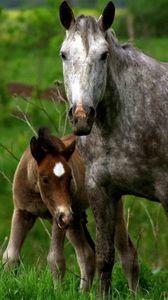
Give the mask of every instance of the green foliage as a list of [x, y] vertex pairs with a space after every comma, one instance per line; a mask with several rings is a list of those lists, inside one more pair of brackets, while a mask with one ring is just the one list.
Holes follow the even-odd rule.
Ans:
[[112, 26], [112, 27], [114, 30], [118, 38], [126, 38], [127, 40], [128, 36], [128, 24], [127, 26], [128, 20], [128, 13], [127, 9], [117, 9], [116, 14], [113, 25]]
[[34, 48], [47, 48], [49, 44], [50, 39], [55, 36], [60, 35], [60, 25], [59, 20], [57, 14], [59, 5], [61, 1], [56, 1], [54, 6], [52, 0], [47, 7], [39, 7], [29, 10], [21, 10], [16, 13], [11, 14], [6, 14], [6, 15], [1, 22], [1, 27], [0, 32], [2, 32], [2, 37], [1, 42], [5, 42], [8, 47], [15, 46], [23, 47], [27, 49]]
[[[7, 92], [7, 83], [12, 81], [36, 85], [38, 90], [51, 85], [56, 78], [60, 80], [60, 70], [61, 62], [59, 56], [59, 49], [58, 44], [60, 45], [63, 38], [63, 29], [61, 28], [57, 13], [58, 11], [58, 7], [61, 1], [48, 0], [48, 7], [40, 7], [29, 10], [25, 10], [6, 12], [3, 8], [0, 12], [0, 67], [1, 71], [0, 76], [0, 101], [5, 105], [9, 98]], [[53, 59], [57, 67], [53, 68], [53, 63], [52, 59]]]
[[81, 7], [83, 8], [96, 7], [97, 3], [97, 0], [91, 0], [93, 1], [87, 0], [79, 0], [81, 1], [77, 0], [73, 0], [72, 2], [74, 7]]
[[58, 27], [56, 21], [56, 17], [52, 10], [51, 9], [41, 8], [36, 8], [25, 15], [25, 20], [21, 14], [18, 20], [22, 25], [21, 27], [22, 29], [22, 38], [21, 40], [23, 47], [30, 48], [34, 47], [35, 48], [48, 47], [49, 42], [51, 38], [57, 34], [58, 34]]
[[[117, 7], [122, 7], [126, 5], [126, 1], [124, 0], [113, 0], [114, 5]], [[102, 8], [103, 8], [107, 5], [108, 1], [104, 0], [98, 0], [97, 3], [98, 1], [98, 6]]]
[[151, 0], [138, 0], [134, 1], [130, 0], [127, 0], [129, 8], [132, 13], [134, 18], [134, 22], [135, 32], [137, 36], [164, 36], [166, 37], [168, 33], [168, 1], [166, 0], [157, 0], [159, 1]]
[[43, 0], [2, 0], [0, 1], [2, 6], [4, 7], [11, 8], [16, 8], [24, 6], [27, 7], [32, 7], [38, 5], [46, 4], [47, 1]]

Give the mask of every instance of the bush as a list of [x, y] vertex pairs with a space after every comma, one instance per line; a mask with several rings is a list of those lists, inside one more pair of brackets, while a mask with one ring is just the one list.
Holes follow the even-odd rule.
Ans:
[[54, 2], [50, 1], [47, 6], [33, 8], [28, 10], [20, 9], [22, 10], [7, 13], [6, 14], [4, 10], [0, 11], [0, 18], [1, 24], [0, 31], [1, 37], [0, 42], [3, 46], [3, 48], [5, 44], [8, 48], [13, 46], [26, 49], [34, 48], [36, 49], [43, 48], [47, 48], [52, 37], [62, 34], [61, 29], [60, 22], [57, 14], [59, 5], [61, 1]]

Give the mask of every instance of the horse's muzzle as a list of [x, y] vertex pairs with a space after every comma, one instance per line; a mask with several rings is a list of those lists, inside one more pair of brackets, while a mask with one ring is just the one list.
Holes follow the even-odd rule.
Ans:
[[82, 104], [77, 104], [79, 105], [75, 105], [69, 109], [69, 119], [71, 123], [74, 134], [80, 136], [84, 135], [88, 135], [91, 131], [95, 116], [95, 111], [93, 107], [90, 107], [85, 105], [85, 107], [84, 108]]

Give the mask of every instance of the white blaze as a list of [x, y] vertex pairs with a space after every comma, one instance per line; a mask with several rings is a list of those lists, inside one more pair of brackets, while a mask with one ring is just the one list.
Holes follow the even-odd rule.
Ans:
[[72, 213], [72, 211], [71, 207], [68, 207], [61, 205], [57, 207], [57, 212], [62, 213], [63, 213], [68, 216], [68, 215]]
[[[88, 50], [83, 41], [84, 39], [77, 30], [73, 35], [73, 39], [72, 37], [65, 39], [60, 52], [66, 53], [67, 59], [63, 61], [63, 65], [64, 81], [67, 98], [71, 105], [85, 103], [90, 106], [97, 106], [98, 103], [102, 98], [104, 94], [106, 85], [107, 61], [101, 59], [102, 54], [108, 52], [108, 45], [103, 36], [101, 35], [96, 37], [91, 34], [91, 30], [88, 29]], [[83, 27], [86, 20], [81, 18], [80, 22], [80, 26]]]
[[59, 163], [56, 163], [53, 169], [53, 172], [57, 177], [61, 177], [65, 172], [65, 170], [63, 165], [60, 161]]

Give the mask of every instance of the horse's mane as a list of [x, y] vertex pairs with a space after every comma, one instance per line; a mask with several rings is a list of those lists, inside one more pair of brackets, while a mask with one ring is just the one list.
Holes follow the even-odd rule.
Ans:
[[[98, 34], [99, 29], [97, 24], [98, 20], [93, 16], [89, 16], [81, 15], [77, 17], [75, 22], [71, 29], [70, 30], [70, 38], [76, 32], [78, 32], [82, 38], [84, 44], [87, 51], [89, 48], [88, 31], [94, 36], [94, 35]], [[120, 44], [116, 36], [114, 29], [109, 29], [106, 33], [106, 39], [107, 41], [112, 40], [112, 42], [116, 44], [116, 46], [120, 47], [126, 50], [127, 49], [132, 46], [130, 42], [127, 42], [123, 44]]]
[[41, 127], [38, 131], [38, 141], [41, 146], [42, 147], [43, 147], [46, 152], [57, 155], [58, 154], [65, 149], [65, 146], [63, 142], [57, 137], [51, 134], [50, 130], [46, 127]]
[[133, 46], [133, 45], [132, 41], [129, 40], [123, 43], [120, 43], [118, 39], [114, 30], [115, 29], [109, 29], [107, 32], [106, 36], [106, 40], [109, 42], [110, 41], [112, 41], [113, 45], [115, 44], [116, 46], [121, 48], [125, 50]]

